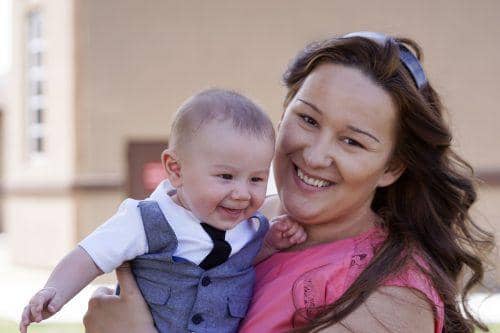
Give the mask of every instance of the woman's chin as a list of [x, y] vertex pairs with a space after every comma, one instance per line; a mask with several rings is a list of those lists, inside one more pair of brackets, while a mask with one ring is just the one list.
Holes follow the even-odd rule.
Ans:
[[295, 200], [289, 197], [284, 197], [286, 198], [282, 198], [282, 203], [285, 213], [292, 217], [294, 219], [301, 223], [308, 224], [314, 224], [318, 220], [321, 215], [321, 210], [316, 207], [311, 207], [308, 203], [303, 200]]

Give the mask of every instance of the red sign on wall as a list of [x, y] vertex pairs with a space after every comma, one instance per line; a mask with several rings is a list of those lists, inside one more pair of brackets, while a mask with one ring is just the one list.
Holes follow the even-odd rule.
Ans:
[[134, 141], [128, 143], [128, 196], [135, 199], [142, 199], [147, 198], [160, 182], [166, 178], [166, 174], [161, 163], [161, 153], [167, 146], [167, 142], [155, 141]]
[[154, 190], [160, 182], [166, 178], [166, 173], [161, 162], [148, 162], [143, 164], [142, 173], [142, 183], [146, 191], [150, 192]]

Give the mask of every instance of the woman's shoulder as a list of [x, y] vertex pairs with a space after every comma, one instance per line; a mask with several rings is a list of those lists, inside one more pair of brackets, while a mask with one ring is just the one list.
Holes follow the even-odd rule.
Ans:
[[444, 324], [444, 305], [438, 291], [434, 286], [431, 278], [427, 272], [428, 270], [428, 265], [422, 257], [416, 254], [414, 254], [411, 259], [399, 273], [390, 277], [383, 282], [383, 288], [397, 288], [394, 290], [401, 290], [412, 291], [415, 295], [419, 295], [429, 303], [433, 309], [436, 328], [436, 332], [440, 332]]
[[281, 211], [281, 202], [278, 195], [274, 194], [276, 195], [273, 195], [267, 196], [263, 204], [260, 208], [259, 211], [263, 214], [268, 218], [271, 219], [277, 216], [282, 214]]
[[429, 265], [423, 258], [423, 257], [417, 254], [413, 254], [411, 258], [399, 272], [387, 278], [383, 284], [386, 286], [392, 286], [407, 287], [418, 290], [427, 296], [433, 303], [437, 304], [442, 303], [438, 293], [434, 287], [430, 276], [427, 272], [429, 271]]
[[320, 331], [321, 333], [368, 332], [372, 333], [379, 332], [403, 332], [407, 333], [428, 332], [439, 332], [436, 328], [432, 306], [425, 297], [417, 291], [408, 288], [394, 287], [386, 287], [382, 286], [375, 291], [355, 310], [342, 320], [342, 324], [336, 324]]

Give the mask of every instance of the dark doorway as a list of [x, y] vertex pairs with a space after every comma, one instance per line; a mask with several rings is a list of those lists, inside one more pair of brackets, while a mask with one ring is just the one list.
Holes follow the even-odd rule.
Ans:
[[127, 156], [128, 154], [128, 187], [127, 185], [128, 196], [135, 199], [142, 199], [147, 197], [165, 177], [166, 175], [160, 160], [162, 151], [167, 148], [167, 141], [140, 141], [138, 142], [129, 142]]

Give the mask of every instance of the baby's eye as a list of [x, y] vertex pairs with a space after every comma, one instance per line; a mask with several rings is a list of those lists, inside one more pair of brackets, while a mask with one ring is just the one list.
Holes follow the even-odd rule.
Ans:
[[259, 182], [264, 181], [264, 179], [260, 177], [252, 177], [251, 180], [253, 182]]
[[316, 127], [318, 126], [318, 125], [317, 121], [313, 118], [309, 116], [304, 114], [301, 114], [299, 115], [302, 120], [309, 125]]
[[226, 180], [230, 180], [234, 178], [233, 177], [231, 174], [220, 174], [219, 177]]
[[354, 146], [361, 147], [359, 148], [364, 148], [364, 146], [362, 145], [357, 141], [350, 138], [344, 138], [343, 141], [349, 145]]

